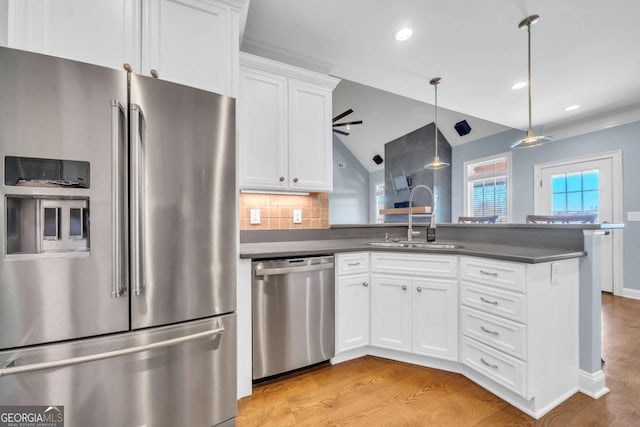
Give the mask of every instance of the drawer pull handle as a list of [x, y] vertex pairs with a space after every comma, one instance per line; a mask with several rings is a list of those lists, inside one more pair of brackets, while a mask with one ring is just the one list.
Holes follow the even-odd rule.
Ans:
[[497, 277], [498, 275], [498, 273], [496, 272], [489, 272], [482, 270], [480, 270], [480, 273], [487, 276]]
[[490, 330], [485, 328], [486, 327], [482, 326], [480, 328], [483, 332], [494, 335], [499, 335], [499, 332]]
[[488, 304], [494, 305], [498, 305], [498, 302], [496, 301], [492, 301], [488, 300], [483, 297], [480, 297], [480, 300], [485, 303]]
[[360, 262], [355, 262], [351, 263], [348, 263], [348, 266], [356, 266], [360, 265]]
[[366, 282], [363, 282], [362, 285], [363, 287], [367, 287], [370, 285]]
[[484, 360], [484, 358], [480, 358], [481, 362], [488, 367], [492, 368], [497, 370], [498, 369], [498, 365], [491, 364]]
[[422, 288], [420, 287], [418, 287], [416, 288], [417, 292], [422, 292]]
[[402, 288], [403, 291], [406, 291], [407, 290], [407, 286], [405, 285], [403, 285]]

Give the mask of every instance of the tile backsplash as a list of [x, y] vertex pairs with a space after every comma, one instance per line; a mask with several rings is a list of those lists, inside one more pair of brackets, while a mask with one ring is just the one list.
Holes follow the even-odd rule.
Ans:
[[[311, 193], [307, 195], [286, 195], [241, 193], [239, 198], [240, 208], [240, 230], [290, 229], [316, 229], [329, 227], [328, 215], [328, 193]], [[250, 224], [251, 209], [260, 209], [260, 224]], [[302, 223], [294, 225], [293, 218], [293, 209], [302, 209]]]

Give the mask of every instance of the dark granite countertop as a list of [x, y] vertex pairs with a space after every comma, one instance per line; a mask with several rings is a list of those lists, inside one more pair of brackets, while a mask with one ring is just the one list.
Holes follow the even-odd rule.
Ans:
[[240, 257], [247, 259], [259, 259], [304, 256], [360, 251], [411, 252], [462, 255], [473, 256], [526, 263], [540, 263], [585, 256], [585, 251], [565, 249], [539, 248], [502, 244], [443, 240], [439, 240], [438, 243], [449, 243], [462, 245], [462, 248], [454, 249], [386, 248], [368, 246], [366, 242], [382, 240], [374, 239], [338, 239], [245, 243], [240, 244]]

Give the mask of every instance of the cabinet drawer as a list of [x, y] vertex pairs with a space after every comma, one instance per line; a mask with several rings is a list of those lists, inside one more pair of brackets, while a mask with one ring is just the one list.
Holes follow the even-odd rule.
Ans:
[[338, 257], [338, 262], [337, 271], [338, 275], [352, 274], [369, 273], [369, 252], [353, 252], [355, 253], [339, 254]]
[[526, 329], [525, 325], [480, 312], [469, 308], [463, 307], [461, 311], [461, 332], [465, 335], [475, 339], [494, 348], [505, 352], [521, 359], [526, 359]]
[[461, 286], [461, 303], [468, 306], [513, 320], [525, 323], [526, 319], [526, 296], [522, 294], [498, 289], [469, 282], [462, 281]]
[[461, 343], [461, 353], [462, 361], [465, 365], [486, 376], [497, 383], [526, 398], [528, 397], [526, 391], [526, 365], [525, 363], [464, 336]]
[[401, 253], [371, 252], [372, 271], [387, 273], [393, 273], [405, 275], [420, 275], [434, 277], [457, 277], [457, 256], [453, 255], [436, 255], [409, 253]]
[[480, 283], [496, 287], [525, 292], [525, 266], [521, 264], [517, 263], [489, 260], [480, 258], [464, 257], [461, 260], [461, 279]]

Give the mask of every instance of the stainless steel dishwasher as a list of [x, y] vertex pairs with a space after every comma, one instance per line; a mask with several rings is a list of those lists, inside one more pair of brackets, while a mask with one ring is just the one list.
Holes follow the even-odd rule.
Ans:
[[261, 261], [252, 262], [253, 280], [252, 286], [253, 336], [253, 379], [257, 380], [328, 360], [335, 355], [335, 302], [334, 279], [334, 256], [329, 256]]

